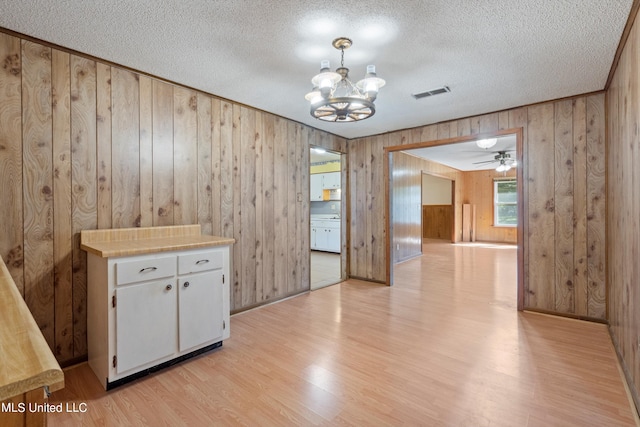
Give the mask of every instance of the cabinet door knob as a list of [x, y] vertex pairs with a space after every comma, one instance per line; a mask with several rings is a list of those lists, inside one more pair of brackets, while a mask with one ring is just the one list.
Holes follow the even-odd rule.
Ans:
[[183, 286], [185, 287], [183, 288], [188, 288], [190, 285], [191, 284], [187, 281], [185, 281]]
[[167, 284], [169, 285], [166, 285], [166, 290], [168, 291], [172, 289], [172, 285], [171, 284]]

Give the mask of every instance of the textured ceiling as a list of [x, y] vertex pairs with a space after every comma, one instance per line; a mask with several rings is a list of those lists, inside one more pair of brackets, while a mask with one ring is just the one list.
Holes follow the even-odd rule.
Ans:
[[[475, 0], [388, 1], [384, 0], [337, 2], [206, 0], [56, 0], [13, 0], [0, 4], [0, 26], [252, 106], [349, 138], [364, 136], [499, 110], [603, 89], [633, 0]], [[311, 88], [310, 78], [318, 72], [320, 59], [331, 59], [332, 68], [339, 64], [339, 52], [330, 45], [337, 36], [351, 37], [355, 44], [345, 52], [345, 65], [350, 68], [353, 81], [361, 78], [368, 63], [376, 64], [378, 75], [388, 81], [376, 101], [377, 111], [374, 117], [359, 123], [324, 123], [311, 118], [304, 96]], [[431, 89], [448, 84], [452, 93], [414, 101], [410, 94]]]

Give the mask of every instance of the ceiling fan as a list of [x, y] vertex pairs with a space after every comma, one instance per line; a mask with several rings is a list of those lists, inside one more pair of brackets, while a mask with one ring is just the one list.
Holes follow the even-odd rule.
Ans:
[[472, 163], [475, 164], [479, 164], [498, 163], [498, 166], [496, 167], [496, 171], [501, 172], [505, 172], [509, 170], [513, 167], [517, 167], [517, 163], [515, 159], [511, 158], [511, 155], [506, 151], [498, 151], [494, 157], [494, 159], [492, 160], [477, 162]]

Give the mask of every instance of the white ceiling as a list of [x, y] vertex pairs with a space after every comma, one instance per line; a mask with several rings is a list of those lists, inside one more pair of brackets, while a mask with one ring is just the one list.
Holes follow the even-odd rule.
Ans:
[[[104, 59], [307, 124], [350, 139], [499, 110], [603, 89], [633, 0], [457, 0], [399, 1], [378, 0], [339, 2], [204, 0], [23, 0], [4, 1], [0, 7], [0, 26]], [[318, 72], [320, 59], [330, 59], [334, 69], [341, 55], [330, 44], [338, 35], [353, 38], [353, 47], [345, 52], [345, 65], [350, 68], [353, 81], [361, 78], [368, 63], [376, 64], [378, 75], [388, 81], [376, 101], [377, 112], [371, 119], [356, 123], [324, 123], [311, 118], [304, 96], [311, 88], [310, 78]], [[415, 101], [410, 94], [431, 89], [448, 84], [452, 93]]]
[[407, 152], [413, 155], [431, 160], [462, 171], [474, 171], [494, 169], [499, 165], [499, 162], [477, 164], [477, 162], [485, 162], [495, 160], [495, 157], [499, 151], [503, 151], [510, 155], [512, 159], [516, 159], [516, 135], [506, 135], [497, 138], [496, 145], [490, 148], [485, 149], [478, 147], [475, 141], [466, 142], [409, 150]]

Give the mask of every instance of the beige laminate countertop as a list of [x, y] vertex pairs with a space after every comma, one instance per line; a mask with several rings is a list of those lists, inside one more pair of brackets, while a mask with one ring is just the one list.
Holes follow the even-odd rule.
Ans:
[[81, 248], [102, 258], [136, 255], [150, 253], [229, 245], [234, 243], [236, 239], [217, 236], [201, 235], [199, 225], [188, 225], [182, 226], [150, 227], [107, 230], [85, 230], [81, 232]]
[[51, 392], [64, 387], [64, 374], [54, 356], [14, 282], [3, 260], [0, 257], [0, 401], [34, 390], [48, 386]]

